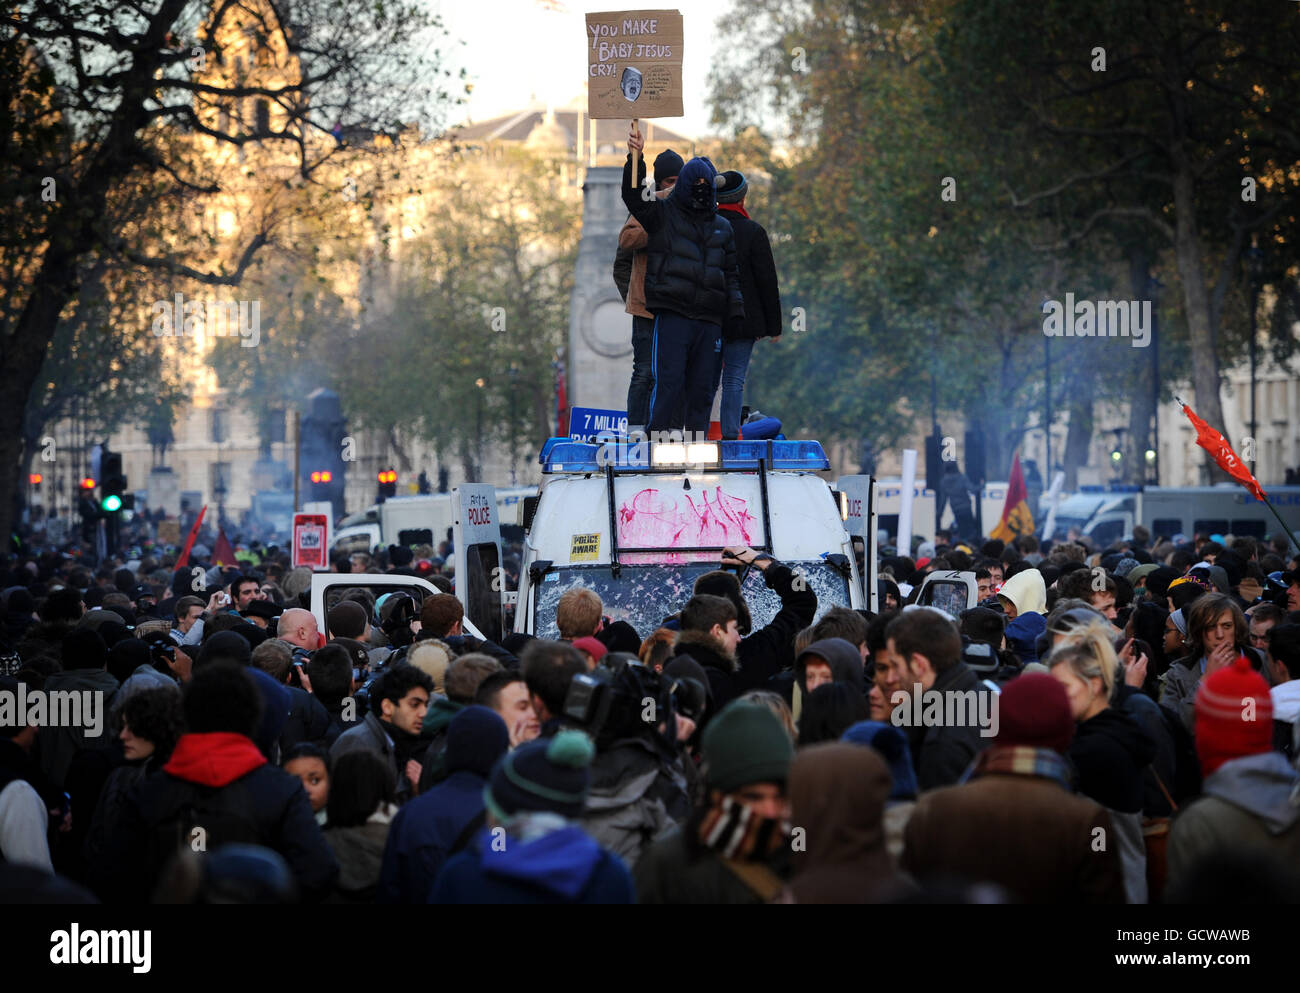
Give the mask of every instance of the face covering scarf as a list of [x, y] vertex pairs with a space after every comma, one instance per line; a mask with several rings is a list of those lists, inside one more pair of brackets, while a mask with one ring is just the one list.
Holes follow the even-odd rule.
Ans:
[[787, 844], [791, 829], [788, 821], [783, 819], [765, 818], [754, 815], [753, 808], [725, 795], [707, 811], [700, 825], [698, 837], [702, 845], [727, 859], [762, 860], [771, 856]]
[[691, 188], [689, 202], [692, 209], [699, 211], [708, 211], [714, 208], [712, 190], [706, 185], [701, 185], [697, 184]]

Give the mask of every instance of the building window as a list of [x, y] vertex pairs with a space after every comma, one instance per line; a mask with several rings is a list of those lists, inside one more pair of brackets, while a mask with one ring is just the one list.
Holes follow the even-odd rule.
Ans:
[[265, 135], [270, 133], [270, 102], [264, 99], [260, 99], [256, 101], [255, 109], [256, 117], [256, 131], [258, 134]]
[[213, 408], [211, 411], [211, 439], [214, 444], [223, 444], [226, 439], [227, 424], [226, 419], [226, 410], [222, 408]]
[[228, 494], [231, 481], [231, 464], [226, 462], [218, 462], [210, 465], [209, 472], [210, 476], [209, 480], [210, 492], [220, 502]]

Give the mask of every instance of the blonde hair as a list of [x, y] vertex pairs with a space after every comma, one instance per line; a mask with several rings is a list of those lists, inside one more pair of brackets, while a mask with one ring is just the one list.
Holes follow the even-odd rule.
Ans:
[[434, 689], [437, 694], [445, 694], [445, 676], [453, 657], [451, 650], [443, 641], [435, 639], [425, 639], [415, 643], [408, 651], [406, 661], [431, 677], [434, 683]]
[[741, 694], [738, 699], [746, 702], [759, 704], [767, 707], [780, 719], [792, 743], [797, 742], [798, 732], [790, 709], [781, 696], [773, 691], [758, 689], [754, 689]]
[[1113, 697], [1117, 681], [1119, 663], [1112, 641], [1113, 633], [1110, 625], [1104, 618], [1098, 618], [1076, 626], [1063, 635], [1046, 660], [1049, 668], [1055, 668], [1059, 665], [1069, 665], [1072, 674], [1087, 684], [1092, 678], [1101, 678], [1106, 701], [1110, 701]]

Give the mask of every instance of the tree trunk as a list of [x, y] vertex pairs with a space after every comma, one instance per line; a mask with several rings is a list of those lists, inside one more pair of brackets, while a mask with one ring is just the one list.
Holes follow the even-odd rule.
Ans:
[[[1196, 413], [1211, 426], [1219, 430], [1225, 429], [1220, 396], [1219, 368], [1211, 325], [1209, 296], [1204, 277], [1202, 247], [1196, 225], [1193, 178], [1185, 165], [1174, 176], [1174, 197], [1176, 220], [1175, 255], [1184, 294], [1184, 303], [1193, 363], [1193, 380]], [[1209, 453], [1202, 452], [1203, 465], [1211, 480], [1215, 477], [1214, 463]]]
[[140, 163], [137, 134], [149, 121], [145, 106], [155, 87], [154, 77], [165, 49], [165, 38], [186, 5], [186, 0], [165, 0], [133, 50], [133, 60], [123, 83], [120, 110], [80, 182], [50, 214], [44, 256], [31, 284], [29, 295], [9, 334], [0, 340], [0, 368], [4, 368], [7, 389], [0, 391], [0, 425], [10, 426], [0, 433], [0, 534], [7, 540], [13, 526], [13, 511], [21, 470], [21, 438], [16, 426], [22, 424], [27, 399], [39, 374], [61, 313], [78, 291], [78, 265], [97, 242], [95, 228], [104, 211], [110, 187]]
[[1079, 368], [1077, 376], [1071, 376], [1071, 384], [1074, 396], [1069, 409], [1069, 423], [1063, 460], [1065, 475], [1065, 489], [1070, 490], [1078, 489], [1078, 469], [1087, 464], [1093, 433], [1093, 398], [1094, 375], [1089, 369]]

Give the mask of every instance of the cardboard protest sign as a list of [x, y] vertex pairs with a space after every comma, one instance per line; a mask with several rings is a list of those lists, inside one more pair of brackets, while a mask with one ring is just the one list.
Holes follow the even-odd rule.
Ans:
[[588, 61], [588, 116], [594, 119], [679, 117], [683, 115], [682, 81], [683, 19], [678, 10], [634, 10], [591, 13], [586, 14]]

